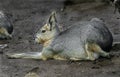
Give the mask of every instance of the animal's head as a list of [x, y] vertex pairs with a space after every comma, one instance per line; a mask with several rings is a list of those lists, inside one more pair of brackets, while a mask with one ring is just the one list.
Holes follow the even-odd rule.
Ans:
[[43, 27], [42, 25], [42, 29], [41, 27], [36, 34], [35, 41], [38, 43], [43, 44], [48, 41], [53, 39], [59, 32], [58, 26], [57, 25], [56, 16], [56, 12], [54, 12], [56, 11], [52, 12], [47, 21], [45, 25]]
[[13, 27], [11, 23], [7, 17], [3, 12], [4, 11], [0, 11], [0, 39], [11, 39], [12, 38], [12, 34], [11, 36], [13, 29]]

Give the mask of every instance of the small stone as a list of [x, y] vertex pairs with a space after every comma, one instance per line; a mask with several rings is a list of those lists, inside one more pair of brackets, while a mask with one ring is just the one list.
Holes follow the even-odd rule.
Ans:
[[26, 74], [25, 77], [41, 77], [39, 75], [33, 72], [30, 72]]

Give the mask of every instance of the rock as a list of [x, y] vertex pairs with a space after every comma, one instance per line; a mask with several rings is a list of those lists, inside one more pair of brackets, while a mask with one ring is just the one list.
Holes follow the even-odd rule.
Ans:
[[23, 77], [39, 77], [39, 75], [33, 72], [30, 72], [28, 73]]

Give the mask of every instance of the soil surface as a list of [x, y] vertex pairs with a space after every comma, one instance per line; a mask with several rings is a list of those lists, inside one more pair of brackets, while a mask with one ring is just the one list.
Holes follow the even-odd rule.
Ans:
[[[109, 59], [103, 58], [101, 58], [95, 61], [81, 61], [77, 62], [63, 61], [52, 60], [44, 61], [39, 60], [23, 59], [8, 59], [5, 55], [6, 53], [23, 52], [32, 52], [41, 51], [42, 47], [41, 45], [35, 43], [34, 40], [34, 35], [40, 27], [44, 24], [47, 19], [47, 18], [52, 11], [55, 10], [57, 11], [57, 15], [58, 23], [63, 29], [60, 30], [63, 30], [74, 23], [75, 23], [82, 20], [89, 20], [94, 17], [97, 17], [103, 19], [106, 23], [106, 25], [113, 34], [114, 40], [114, 42], [120, 42], [120, 15], [117, 11], [115, 14], [113, 13], [114, 9], [115, 8], [111, 5], [105, 5], [101, 3], [79, 3], [73, 4], [66, 6], [64, 4], [64, 0], [0, 0], [0, 7], [3, 11], [4, 9], [8, 15], [8, 16], [13, 23], [14, 29], [13, 35], [13, 39], [7, 41], [8, 47], [4, 48], [5, 49], [0, 49], [0, 77], [23, 77], [26, 75], [26, 77], [37, 77], [38, 74], [38, 76], [39, 77], [120, 77], [120, 45], [118, 44], [113, 47], [110, 53], [113, 56]], [[37, 74], [36, 76], [27, 76], [29, 74]]]

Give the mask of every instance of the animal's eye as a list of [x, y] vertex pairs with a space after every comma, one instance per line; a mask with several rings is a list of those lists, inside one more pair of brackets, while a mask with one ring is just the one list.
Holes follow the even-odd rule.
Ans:
[[40, 31], [43, 33], [44, 33], [47, 31], [45, 30]]

